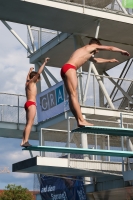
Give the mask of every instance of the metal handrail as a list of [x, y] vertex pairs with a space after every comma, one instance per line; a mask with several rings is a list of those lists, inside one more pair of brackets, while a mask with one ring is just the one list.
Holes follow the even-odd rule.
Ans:
[[8, 93], [0, 92], [0, 94], [4, 94], [16, 96], [20, 96], [27, 97], [24, 95], [20, 94]]
[[[22, 105], [26, 99], [26, 96], [21, 94], [15, 94], [0, 92], [0, 121], [3, 122], [13, 122], [17, 123], [18, 128], [20, 123], [24, 123], [25, 125], [26, 119], [26, 118], [24, 110], [24, 105]], [[35, 125], [36, 123], [36, 117], [35, 119]], [[22, 99], [22, 103], [21, 102]]]

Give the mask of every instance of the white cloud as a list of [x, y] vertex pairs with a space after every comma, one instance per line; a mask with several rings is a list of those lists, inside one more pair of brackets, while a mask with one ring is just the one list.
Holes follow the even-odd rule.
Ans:
[[[27, 71], [28, 71], [30, 67], [28, 58], [27, 57], [27, 52], [17, 40], [1, 22], [0, 25], [0, 30], [1, 34], [0, 43], [1, 48], [0, 49], [0, 71], [1, 81], [0, 88], [0, 92], [6, 92], [10, 93], [24, 94], [25, 78], [26, 80]], [[9, 23], [13, 29], [15, 29], [19, 36], [26, 42], [27, 38], [26, 26], [13, 23]]]

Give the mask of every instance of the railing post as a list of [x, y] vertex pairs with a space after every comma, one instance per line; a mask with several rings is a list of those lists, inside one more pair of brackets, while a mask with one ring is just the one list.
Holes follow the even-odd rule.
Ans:
[[18, 118], [17, 129], [19, 129], [19, 95], [18, 98]]
[[[121, 137], [121, 148], [123, 152], [124, 150], [124, 139], [122, 135]], [[120, 115], [120, 127], [123, 128], [123, 117], [121, 112]], [[122, 172], [124, 172], [124, 158], [122, 156]]]
[[41, 47], [41, 28], [39, 28], [38, 35], [38, 49], [42, 48]]
[[[127, 150], [130, 151], [130, 140], [128, 135], [127, 139], [126, 144], [127, 142]], [[130, 169], [131, 171], [130, 164], [130, 158], [127, 158], [127, 164], [128, 168], [127, 166], [129, 172]]]
[[[68, 149], [70, 146], [70, 142], [71, 138], [70, 137], [70, 131], [71, 133], [70, 128], [70, 117], [68, 117]], [[68, 167], [70, 167], [70, 152], [68, 155]]]
[[83, 0], [83, 12], [84, 14], [85, 4], [85, 0]]
[[[110, 136], [108, 134], [107, 138], [108, 142], [107, 143], [107, 147], [109, 151], [110, 149]], [[108, 156], [108, 160], [110, 163], [110, 156]]]
[[[43, 128], [41, 128], [39, 135], [39, 146], [44, 146], [45, 144], [44, 143], [44, 139]], [[40, 156], [45, 157], [45, 152], [40, 151]]]
[[3, 104], [1, 107], [1, 121], [3, 121]]
[[[97, 134], [95, 134], [95, 149], [97, 149]], [[95, 155], [95, 160], [97, 160], [97, 155]]]
[[60, 42], [60, 38], [59, 33], [60, 35], [59, 31], [57, 31], [58, 41], [59, 42]]
[[[94, 155], [92, 155], [92, 160], [95, 160]], [[94, 149], [94, 147], [91, 148]]]
[[95, 86], [96, 88], [95, 80], [95, 76], [93, 74], [93, 90], [94, 102], [94, 108], [96, 108], [96, 89]]
[[111, 10], [114, 10], [115, 4], [115, 0], [113, 0], [111, 6]]

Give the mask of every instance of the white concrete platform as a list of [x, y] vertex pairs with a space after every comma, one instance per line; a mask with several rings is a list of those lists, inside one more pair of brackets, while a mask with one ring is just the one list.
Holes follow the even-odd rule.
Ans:
[[68, 159], [62, 158], [57, 158], [39, 157], [35, 157], [30, 159], [29, 159], [16, 163], [12, 165], [12, 171], [14, 172], [31, 173], [55, 175], [62, 175], [66, 176], [70, 175], [75, 176], [81, 176], [90, 177], [94, 176], [113, 175], [121, 175], [122, 168], [121, 167], [121, 163], [113, 163], [105, 162], [93, 161], [89, 161], [79, 160], [81, 159], [70, 161], [70, 165], [68, 163]]
[[100, 19], [101, 21], [101, 26], [99, 36], [99, 38], [116, 43], [119, 43], [127, 45], [133, 45], [132, 37], [133, 27], [133, 16], [120, 13], [109, 10], [104, 9], [100, 9], [88, 6], [84, 7], [82, 5], [63, 1], [36, 0], [0, 0], [0, 19], [30, 25], [45, 28], [53, 30], [57, 30], [65, 33], [77, 33], [83, 35], [89, 36], [90, 37], [94, 37], [95, 32], [97, 24], [97, 20]]
[[[117, 37], [115, 41], [119, 42], [120, 40], [123, 44], [123, 41], [126, 42], [125, 38], [129, 40], [133, 37], [127, 38], [127, 30], [131, 30], [129, 31], [132, 32], [133, 16], [127, 15], [109, 10], [103, 9], [105, 10], [87, 6], [85, 7], [81, 6], [83, 5], [62, 1], [37, 0], [0, 0], [0, 19], [25, 24], [31, 25], [39, 27], [42, 27], [54, 30], [58, 30], [63, 32], [72, 33], [77, 33], [90, 35], [90, 33], [93, 35], [95, 27], [96, 27], [96, 23], [95, 23], [97, 19], [102, 19], [101, 24], [106, 36], [105, 39], [109, 38], [112, 40], [115, 38], [110, 38], [110, 34], [108, 37], [108, 33], [113, 34]], [[119, 37], [119, 34], [122, 34], [124, 37]], [[91, 30], [90, 28], [91, 25]], [[101, 34], [100, 37], [101, 39]]]
[[[13, 138], [22, 139], [23, 131], [25, 127], [25, 124], [20, 124], [18, 125], [17, 123], [5, 122], [0, 122], [0, 137], [9, 138]], [[34, 125], [33, 124], [32, 129], [30, 136], [30, 139], [33, 140], [39, 140], [39, 132], [37, 132], [36, 125]]]

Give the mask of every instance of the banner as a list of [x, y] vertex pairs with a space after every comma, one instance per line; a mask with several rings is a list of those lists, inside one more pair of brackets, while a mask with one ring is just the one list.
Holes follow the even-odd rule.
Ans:
[[68, 95], [64, 86], [63, 80], [57, 84], [44, 91], [37, 95], [37, 99], [36, 97], [37, 103], [37, 110], [38, 122], [44, 121], [55, 116], [68, 110], [69, 110], [69, 106]]
[[128, 8], [133, 8], [133, 0], [122, 0], [122, 3], [123, 7]]
[[[85, 189], [84, 191], [83, 181], [81, 177], [74, 177], [74, 180], [67, 178], [61, 178], [45, 176], [41, 175], [40, 196], [41, 194], [42, 200], [87, 200], [86, 198]], [[76, 179], [78, 180], [75, 180]]]

